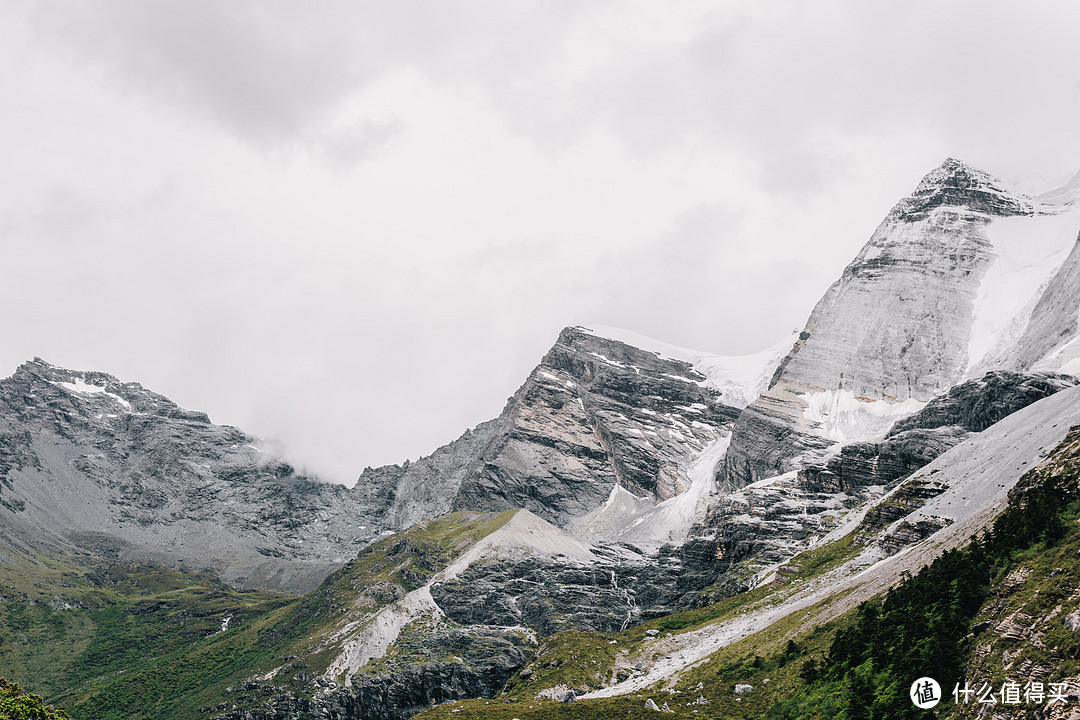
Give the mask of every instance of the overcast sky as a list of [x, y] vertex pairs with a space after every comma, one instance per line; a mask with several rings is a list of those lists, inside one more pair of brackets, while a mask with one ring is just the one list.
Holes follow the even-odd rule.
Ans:
[[1053, 180], [1080, 170], [1080, 4], [1073, 2], [762, 2], [446, 1], [329, 2], [104, 0], [44, 3], [8, 0], [0, 6], [0, 374], [35, 356], [74, 369], [97, 369], [142, 383], [183, 405], [282, 444], [289, 459], [327, 478], [351, 483], [363, 467], [417, 458], [496, 414], [566, 324], [616, 325], [690, 348], [737, 354], [763, 349], [797, 327], [893, 204], [948, 155], [1013, 180]]

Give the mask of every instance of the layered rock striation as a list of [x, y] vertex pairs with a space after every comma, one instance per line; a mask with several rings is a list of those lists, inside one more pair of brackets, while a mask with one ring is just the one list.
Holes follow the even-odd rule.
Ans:
[[498, 418], [481, 425], [419, 462], [366, 470], [359, 482], [379, 484], [391, 478], [397, 487], [390, 517], [396, 528], [455, 509], [494, 511], [523, 507], [561, 527], [603, 505], [617, 485], [653, 504], [678, 495], [689, 487], [688, 469], [694, 457], [728, 430], [739, 412], [707, 376], [690, 362], [600, 335], [585, 327], [564, 328], [557, 341], [510, 400]]
[[895, 421], [920, 409], [928, 401], [957, 384], [990, 370], [1070, 370], [1080, 299], [1073, 282], [1079, 260], [1074, 247], [1080, 223], [1080, 184], [1074, 182], [1057, 192], [1031, 198], [991, 176], [950, 158], [923, 179], [912, 195], [897, 204], [814, 309], [795, 346], [779, 366], [768, 389], [737, 420], [720, 479], [729, 490], [823, 460], [843, 444], [881, 438]]

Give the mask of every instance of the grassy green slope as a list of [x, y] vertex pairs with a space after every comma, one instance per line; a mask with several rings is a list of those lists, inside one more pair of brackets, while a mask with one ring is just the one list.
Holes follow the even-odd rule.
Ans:
[[[155, 695], [164, 696], [175, 688], [164, 676], [150, 688], [140, 678], [169, 659], [218, 644], [296, 602], [294, 598], [256, 591], [237, 591], [218, 582], [211, 575], [135, 565], [110, 564], [71, 556], [22, 556], [0, 566], [0, 586], [5, 590], [0, 609], [0, 674], [31, 688], [80, 717], [128, 717], [114, 713], [81, 712], [86, 697], [104, 693], [119, 710], [143, 703], [152, 708]], [[224, 619], [229, 618], [229, 630], [220, 633]]]
[[0, 567], [0, 674], [39, 692], [80, 720], [196, 718], [230, 698], [227, 690], [247, 678], [276, 671], [275, 684], [301, 687], [294, 677], [300, 673], [322, 673], [351, 633], [339, 631], [352, 624], [356, 633], [377, 610], [418, 586], [470, 546], [506, 523], [514, 513], [490, 514], [460, 512], [376, 542], [305, 597], [298, 598], [257, 591], [236, 591], [207, 575], [142, 566], [109, 564], [76, 557], [14, 556]]
[[[545, 639], [527, 668], [511, 679], [502, 698], [460, 701], [428, 710], [415, 717], [424, 720], [442, 717], [500, 720], [539, 718], [601, 718], [660, 717], [644, 703], [651, 698], [661, 707], [666, 701], [672, 710], [694, 717], [753, 717], [799, 684], [800, 663], [815, 652], [819, 654], [826, 650], [836, 628], [850, 620], [817, 628], [793, 650], [786, 645], [802, 628], [803, 614], [792, 615], [755, 634], [728, 645], [685, 674], [670, 692], [652, 689], [612, 698], [564, 703], [550, 699], [553, 688], [600, 687], [633, 675], [636, 658], [650, 658], [655, 639], [692, 631], [746, 614], [790, 595], [859, 552], [852, 542], [853, 534], [795, 557], [780, 584], [764, 586], [711, 605], [666, 616], [614, 633], [570, 631], [558, 633]], [[759, 691], [738, 699], [732, 692], [736, 682], [754, 684]], [[833, 596], [807, 609], [811, 614], [839, 598]], [[703, 696], [709, 704], [685, 705]]]

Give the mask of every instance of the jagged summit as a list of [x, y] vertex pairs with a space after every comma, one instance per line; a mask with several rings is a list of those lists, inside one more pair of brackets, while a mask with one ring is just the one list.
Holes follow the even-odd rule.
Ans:
[[[787, 347], [778, 347], [752, 358], [745, 368], [723, 365], [732, 359], [683, 349], [629, 332], [605, 327], [567, 327], [497, 417], [414, 463], [365, 470], [356, 486], [374, 483], [394, 485], [396, 492], [389, 518], [396, 529], [456, 509], [499, 511], [522, 507], [563, 528], [604, 507], [619, 506], [619, 522], [696, 489], [691, 465], [714, 449], [752, 393], [756, 394]], [[608, 537], [610, 514], [580, 531], [585, 535]], [[688, 508], [666, 508], [665, 519], [694, 517], [697, 505], [687, 500]], [[686, 530], [669, 524], [660, 529], [664, 537]]]
[[124, 382], [112, 375], [103, 372], [73, 370], [52, 364], [38, 357], [19, 366], [8, 380], [15, 381], [19, 387], [29, 386], [39, 392], [53, 393], [59, 392], [76, 399], [81, 405], [92, 406], [99, 411], [98, 419], [115, 418], [125, 413], [148, 414], [200, 423], [209, 424], [210, 420], [206, 413], [184, 409], [165, 396], [152, 392], [136, 382]]
[[1011, 189], [997, 177], [950, 157], [923, 178], [912, 194], [896, 205], [889, 217], [912, 223], [924, 219], [934, 210], [945, 207], [960, 208], [990, 216], [1004, 217], [1033, 214], [1036, 207], [1029, 196]]
[[1061, 185], [1046, 189], [1033, 190], [1005, 180], [950, 156], [939, 166], [925, 175], [913, 192], [894, 207], [888, 219], [915, 222], [925, 219], [936, 209], [947, 208], [963, 210], [986, 218], [1056, 214], [1063, 212], [1080, 201], [1080, 171]]
[[103, 372], [66, 370], [35, 357], [0, 382], [0, 544], [42, 551], [72, 551], [112, 559], [155, 562], [174, 567], [212, 570], [233, 584], [296, 591], [308, 590], [379, 534], [387, 496], [376, 483], [353, 489], [309, 478], [261, 447], [262, 442], [233, 427], [212, 424], [205, 413], [189, 411], [135, 383], [123, 382]]
[[[260, 448], [258, 440], [104, 372], [67, 370], [35, 357], [0, 382], [0, 554], [62, 560], [41, 568], [57, 579], [20, 596], [18, 570], [3, 577], [0, 661], [18, 667], [6, 647], [46, 639], [57, 657], [79, 643], [144, 636], [112, 630], [158, 615], [185, 629], [179, 641], [194, 651], [155, 655], [140, 671], [104, 679], [129, 698], [149, 672], [159, 705], [159, 687], [197, 687], [201, 713], [229, 709], [219, 720], [281, 717], [301, 707], [315, 714], [402, 719], [434, 702], [471, 695], [572, 699], [631, 692], [696, 666], [719, 649], [789, 616], [756, 650], [784, 643], [780, 633], [808, 631], [884, 591], [943, 551], [986, 529], [1020, 475], [1046, 455], [1080, 417], [1080, 351], [1080, 180], [1052, 193], [1026, 193], [950, 157], [893, 210], [816, 306], [801, 333], [753, 356], [731, 357], [677, 347], [630, 331], [602, 326], [565, 328], [499, 415], [417, 461], [365, 470], [355, 488], [316, 482]], [[218, 593], [140, 590], [137, 603], [101, 609], [98, 598], [114, 598], [116, 559], [208, 571], [232, 584], [298, 591], [312, 588], [337, 567], [318, 591], [289, 607], [276, 602], [263, 617], [231, 608]], [[707, 604], [754, 586], [765, 595], [603, 639], [597, 635]], [[203, 686], [202, 666], [224, 658], [233, 676], [215, 674], [220, 703]], [[66, 558], [83, 559], [110, 572], [64, 573]], [[718, 658], [705, 671], [731, 695], [729, 679]], [[32, 630], [33, 616], [75, 634]], [[77, 658], [90, 669], [98, 651]], [[101, 708], [110, 696], [88, 695]], [[560, 630], [588, 631], [551, 639]]]
[[735, 486], [788, 471], [807, 458], [828, 456], [838, 441], [870, 440], [886, 431], [893, 421], [911, 413], [952, 386], [992, 370], [1077, 371], [1072, 363], [1080, 354], [1077, 320], [1080, 297], [1075, 281], [1080, 263], [1077, 240], [1080, 223], [1079, 182], [1033, 198], [991, 175], [950, 157], [926, 176], [909, 196], [898, 203], [815, 307], [791, 353], [782, 361], [767, 391], [739, 418], [725, 463], [727, 484]]

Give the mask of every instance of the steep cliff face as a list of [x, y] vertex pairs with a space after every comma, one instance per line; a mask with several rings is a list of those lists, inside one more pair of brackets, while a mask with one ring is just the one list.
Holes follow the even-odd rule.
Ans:
[[691, 525], [702, 517], [712, 488], [712, 470], [739, 407], [762, 388], [784, 346], [750, 358], [731, 358], [692, 352], [612, 329], [568, 328], [496, 419], [483, 424], [417, 462], [366, 470], [353, 489], [317, 482], [261, 449], [259, 441], [234, 428], [213, 425], [204, 414], [186, 411], [160, 395], [105, 374], [64, 370], [40, 361], [28, 363], [0, 385], [0, 505], [7, 541], [81, 549], [102, 556], [213, 570], [229, 583], [294, 591], [307, 590], [389, 528], [401, 529], [457, 509], [499, 510], [524, 507], [562, 526], [575, 525], [580, 536], [638, 542], [650, 549], [681, 540]]
[[996, 179], [951, 160], [926, 176], [912, 195], [898, 203], [814, 309], [804, 331], [805, 338], [788, 357], [774, 383], [799, 382], [825, 390], [845, 390], [857, 396], [898, 402], [911, 398], [927, 400], [958, 381], [967, 365], [967, 337], [974, 316], [977, 287], [996, 254], [988, 230], [993, 220], [1032, 215], [1032, 201], [1004, 190]]
[[0, 534], [18, 546], [70, 548], [113, 559], [154, 561], [177, 567], [212, 569], [230, 583], [300, 592], [316, 586], [330, 570], [349, 559], [381, 532], [386, 499], [383, 489], [370, 485], [354, 490], [309, 478], [260, 448], [259, 441], [234, 428], [212, 424], [205, 414], [186, 410], [135, 383], [125, 383], [103, 373], [69, 371], [37, 360], [22, 365], [12, 377], [0, 381]]
[[222, 718], [271, 718], [301, 712], [345, 718], [406, 718], [429, 705], [467, 697], [493, 697], [533, 655], [538, 639], [563, 629], [616, 631], [649, 617], [667, 613], [686, 588], [679, 588], [677, 562], [651, 560], [624, 548], [587, 546], [525, 510], [497, 514], [459, 512], [417, 526], [370, 546], [302, 601], [296, 615], [263, 632], [264, 639], [287, 634], [297, 623], [309, 627], [308, 635], [293, 647], [280, 666], [237, 684], [219, 708]]
[[[432, 704], [467, 697], [491, 698], [541, 672], [537, 644], [586, 636], [615, 663], [584, 684], [557, 688], [614, 694], [668, 679], [723, 647], [790, 614], [790, 623], [828, 622], [987, 527], [1015, 480], [1041, 461], [1079, 418], [1077, 378], [1079, 360], [1080, 254], [1075, 245], [1080, 182], [1049, 196], [1029, 197], [955, 161], [947, 161], [893, 211], [818, 306], [800, 336], [751, 358], [729, 358], [681, 349], [612, 328], [568, 327], [498, 416], [416, 462], [365, 470], [354, 490], [320, 483], [261, 451], [257, 440], [114, 377], [29, 363], [0, 385], [0, 555], [28, 559], [27, 547], [214, 570], [230, 583], [301, 591], [329, 578], [303, 598], [267, 601], [266, 615], [232, 613], [232, 603], [202, 617], [191, 658], [106, 680], [117, 697], [131, 687], [156, 688], [158, 672], [177, 681], [206, 658], [231, 657], [228, 677], [216, 674], [212, 708], [231, 720], [280, 717], [405, 718]], [[988, 653], [1016, 642], [1063, 638], [1080, 626], [1073, 596], [1054, 607], [1007, 603], [986, 613], [997, 633]], [[656, 622], [676, 635], [633, 626], [757, 586], [761, 598]], [[54, 597], [0, 595], [10, 607], [46, 604], [57, 612], [82, 612], [64, 592], [70, 571], [60, 569]], [[1048, 676], [1044, 660], [1062, 657], [1038, 645], [1024, 657], [1028, 679]], [[20, 616], [7, 612], [9, 628], [22, 633]]]
[[[698, 545], [710, 549], [712, 572], [718, 576], [727, 572], [723, 590], [728, 593], [745, 589], [753, 581], [755, 571], [783, 562], [844, 522], [847, 516], [888, 494], [888, 499], [869, 510], [861, 524], [861, 541], [869, 542], [888, 525], [914, 512], [943, 489], [927, 477], [897, 485], [947, 451], [1025, 407], [1079, 383], [1073, 376], [1037, 373], [992, 372], [982, 378], [963, 383], [929, 402], [922, 410], [897, 422], [884, 439], [849, 443], [823, 463], [807, 463], [799, 469], [759, 481], [719, 497], [711, 505], [702, 526], [695, 527], [683, 553]], [[940, 527], [925, 518], [917, 530], [909, 529], [884, 543], [892, 551]]]
[[1080, 381], [1075, 376], [1050, 373], [1025, 373], [999, 371], [989, 373], [978, 379], [959, 384], [931, 401], [921, 411], [895, 422], [887, 437], [893, 437], [916, 428], [936, 428], [946, 426], [958, 426], [969, 432], [980, 432], [1022, 408], [1062, 390], [1075, 386]]
[[806, 461], [820, 461], [842, 444], [881, 437], [896, 420], [919, 410], [927, 401], [956, 384], [992, 369], [1059, 370], [1074, 356], [1065, 347], [1075, 336], [1080, 297], [1073, 284], [1077, 252], [1071, 253], [1080, 223], [1080, 186], [1075, 182], [1055, 193], [1032, 197], [1008, 188], [1002, 181], [950, 159], [923, 179], [913, 194], [895, 206], [862, 250], [816, 306], [796, 344], [778, 368], [767, 391], [747, 408], [736, 424], [722, 474], [726, 487], [733, 488], [798, 468]]
[[499, 419], [493, 439], [473, 461], [453, 503], [456, 508], [495, 510], [523, 507], [560, 525], [600, 507], [616, 484], [633, 493], [663, 501], [690, 487], [685, 471], [690, 459], [733, 421], [738, 411], [720, 402], [719, 393], [704, 385], [706, 378], [687, 363], [668, 358], [576, 328], [565, 329], [553, 347], [508, 404]]
[[1075, 386], [1080, 380], [1072, 376], [1049, 373], [1022, 373], [997, 371], [956, 386], [930, 402], [919, 412], [897, 421], [884, 438], [876, 442], [860, 442], [848, 444], [822, 465], [806, 465], [798, 472], [806, 486], [821, 489], [832, 487], [835, 492], [874, 485], [889, 487], [913, 472], [974, 433], [981, 432], [1020, 409], [1062, 390]]
[[376, 468], [365, 468], [355, 487], [388, 488], [387, 524], [394, 529], [404, 529], [423, 521], [451, 512], [456, 492], [463, 482], [472, 462], [493, 439], [497, 428], [497, 420], [491, 420], [465, 432], [462, 436], [414, 462], [406, 461], [399, 465], [389, 465]]
[[485, 423], [417, 462], [366, 470], [358, 484], [396, 484], [396, 496], [388, 517], [397, 528], [455, 509], [495, 511], [521, 507], [563, 527], [595, 511], [619, 495], [631, 505], [630, 514], [644, 512], [687, 491], [693, 483], [690, 470], [696, 459], [726, 435], [740, 408], [760, 392], [789, 343], [743, 359], [684, 350], [615, 328], [564, 328], [556, 342], [495, 420]]

